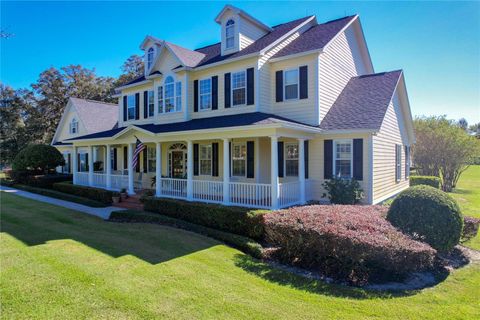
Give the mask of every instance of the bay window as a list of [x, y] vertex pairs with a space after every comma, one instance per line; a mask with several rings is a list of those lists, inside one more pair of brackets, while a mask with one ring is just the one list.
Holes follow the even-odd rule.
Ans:
[[299, 85], [299, 73], [298, 69], [294, 69], [292, 70], [288, 70], [284, 72], [284, 80], [285, 78], [284, 88], [285, 100], [296, 99], [298, 98], [299, 94], [298, 95]]
[[200, 175], [211, 175], [212, 173], [212, 145], [210, 144], [201, 144], [200, 147], [200, 155], [199, 159], [200, 163]]
[[238, 72], [232, 73], [232, 104], [233, 106], [244, 105], [246, 104], [246, 73], [245, 71], [242, 71]]
[[163, 113], [163, 86], [159, 86], [158, 89], [158, 112], [159, 114]]
[[160, 114], [176, 112], [180, 112], [182, 108], [182, 84], [180, 81], [176, 82], [172, 76], [167, 76], [162, 86], [158, 86], [157, 90], [158, 96], [158, 113]]
[[211, 78], [207, 78], [209, 79], [204, 79], [199, 81], [199, 92], [200, 98], [199, 96], [200, 104], [200, 110], [207, 110], [211, 108], [211, 101], [212, 103], [211, 94]]
[[154, 115], [154, 91], [148, 91], [148, 95], [147, 99], [148, 105], [148, 117], [153, 117]]
[[232, 144], [232, 176], [237, 176], [244, 177], [246, 174], [246, 144], [244, 143], [236, 143]]
[[299, 151], [298, 144], [294, 143], [290, 143], [285, 145], [285, 170], [286, 176], [298, 176], [299, 170]]
[[352, 168], [353, 162], [352, 155], [353, 157], [352, 146], [352, 140], [336, 140], [334, 144], [334, 175], [339, 178], [349, 179], [352, 177], [352, 173], [353, 169]]
[[167, 113], [175, 111], [174, 96], [174, 81], [172, 77], [168, 76], [165, 81], [164, 86], [164, 104], [165, 113]]
[[179, 80], [179, 82], [176, 82], [175, 96], [176, 98], [175, 105], [176, 103], [176, 111], [181, 111], [182, 107], [182, 84]]

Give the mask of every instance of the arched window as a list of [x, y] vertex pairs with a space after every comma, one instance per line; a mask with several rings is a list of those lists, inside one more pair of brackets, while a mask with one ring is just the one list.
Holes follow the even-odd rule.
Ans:
[[74, 118], [73, 118], [70, 124], [70, 132], [71, 134], [75, 134], [78, 133], [78, 121]]
[[234, 47], [234, 24], [235, 24], [234, 20], [231, 19], [227, 21], [225, 30], [226, 34], [225, 33], [226, 45], [226, 49], [230, 49]]
[[166, 113], [177, 112], [181, 111], [182, 107], [182, 83], [179, 81], [175, 82], [174, 76], [166, 76], [163, 86], [158, 86], [158, 106], [159, 114]]
[[147, 69], [150, 69], [153, 63], [154, 55], [154, 48], [152, 47], [148, 49], [147, 56]]

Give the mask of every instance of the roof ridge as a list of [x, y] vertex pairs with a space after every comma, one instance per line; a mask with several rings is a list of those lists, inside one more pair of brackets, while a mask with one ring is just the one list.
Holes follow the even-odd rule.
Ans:
[[208, 45], [194, 49], [194, 51], [195, 51], [209, 47], [216, 45], [221, 44], [221, 40], [220, 42], [217, 42], [213, 44]]
[[118, 106], [118, 104], [114, 103], [106, 102], [95, 100], [84, 98], [80, 98], [71, 96], [70, 98], [69, 96], [69, 98], [81, 100], [94, 103], [106, 104], [116, 106]]
[[351, 18], [356, 16], [359, 14], [353, 14], [355, 15], [344, 16], [344, 17], [331, 20], [321, 23], [318, 24], [320, 25], [326, 24], [339, 21], [345, 19]]
[[366, 74], [353, 77], [351, 78], [362, 78], [378, 76], [383, 76], [383, 75], [392, 73], [401, 72], [402, 74], [403, 70], [404, 69], [395, 69], [397, 70], [388, 71], [378, 72], [370, 74]]
[[301, 20], [310, 18], [316, 16], [314, 15], [309, 15], [307, 16], [306, 16], [292, 20], [282, 23], [272, 26], [271, 27], [272, 29], [286, 24], [295, 22]]

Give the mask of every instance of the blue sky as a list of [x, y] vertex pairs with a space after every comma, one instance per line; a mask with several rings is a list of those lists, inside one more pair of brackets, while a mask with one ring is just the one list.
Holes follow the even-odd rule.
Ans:
[[[243, 9], [268, 25], [274, 25], [315, 13], [319, 22], [330, 20], [357, 13], [360, 17], [376, 72], [404, 68], [412, 111], [414, 115], [445, 115], [454, 119], [465, 117], [469, 123], [480, 122], [480, 2], [265, 2], [255, 1], [251, 2], [228, 2]], [[227, 2], [9, 2], [1, 1], [1, 28], [16, 36], [1, 40], [0, 80], [14, 88], [27, 87], [38, 78], [40, 72], [51, 66], [59, 67], [71, 64], [80, 64], [85, 67], [95, 68], [98, 75], [119, 76], [121, 65], [130, 54], [141, 54], [139, 46], [145, 35], [150, 34], [192, 49], [217, 42], [220, 36], [218, 25], [212, 20]]]

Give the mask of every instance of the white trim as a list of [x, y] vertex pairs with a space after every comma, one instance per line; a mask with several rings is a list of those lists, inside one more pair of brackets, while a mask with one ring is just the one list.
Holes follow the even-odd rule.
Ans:
[[270, 63], [272, 63], [284, 60], [296, 58], [301, 57], [308, 55], [317, 53], [318, 54], [324, 53], [322, 49], [314, 49], [312, 50], [306, 51], [293, 54], [275, 58], [275, 57], [272, 58], [267, 61]]
[[198, 71], [206, 69], [220, 65], [224, 65], [246, 59], [259, 56], [259, 54], [258, 52], [254, 52], [254, 53], [241, 56], [236, 58], [228, 59], [214, 63], [209, 64], [198, 67], [191, 68], [193, 69], [191, 70]]
[[[233, 108], [245, 106], [247, 105], [247, 74], [246, 69], [242, 69], [244, 70], [235, 71], [231, 72], [230, 83], [230, 95], [231, 107]], [[234, 105], [233, 100], [233, 89], [234, 91], [233, 84], [233, 74], [235, 74], [236, 73], [243, 73], [245, 78], [245, 85], [243, 88], [245, 89], [244, 94], [245, 103], [244, 104], [240, 104]], [[242, 87], [240, 87], [236, 89], [241, 89]]]
[[[147, 84], [153, 84], [153, 80], [149, 80], [147, 79], [136, 83], [125, 85], [118, 87], [114, 88], [117, 90], [122, 90], [130, 88]], [[120, 95], [122, 95], [121, 92]]]
[[374, 165], [374, 151], [373, 144], [374, 142], [373, 135], [370, 135], [368, 139], [369, 143], [369, 151], [368, 149], [369, 155], [369, 160], [368, 158], [369, 164], [369, 191], [368, 198], [367, 200], [369, 204], [373, 204], [374, 194], [374, 175], [373, 171]]
[[[334, 139], [333, 142], [333, 150], [332, 152], [333, 166], [332, 176], [336, 178], [336, 160], [337, 162], [336, 152], [337, 144], [348, 143], [350, 144], [350, 179], [353, 178], [353, 139]], [[340, 160], [344, 160], [346, 159], [342, 159]]]
[[[300, 99], [300, 76], [299, 67], [295, 67], [297, 68], [294, 68], [283, 70], [283, 102], [291, 101], [295, 101]], [[286, 96], [286, 90], [285, 90], [287, 85], [286, 82], [286, 72], [290, 72], [288, 71], [297, 71], [297, 84], [296, 82], [297, 88], [297, 97], [295, 98], [291, 98], [287, 99]], [[294, 84], [289, 84], [292, 85]]]

